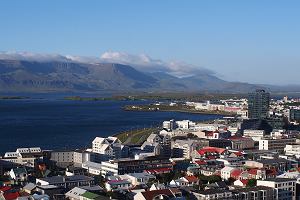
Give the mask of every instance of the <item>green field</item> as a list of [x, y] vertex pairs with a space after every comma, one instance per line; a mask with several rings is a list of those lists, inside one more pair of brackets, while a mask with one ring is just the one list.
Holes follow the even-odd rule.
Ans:
[[122, 132], [118, 134], [114, 135], [119, 139], [120, 139], [122, 143], [127, 144], [136, 144], [138, 145], [143, 143], [148, 137], [151, 133], [158, 133], [159, 129], [160, 128], [142, 128], [144, 129], [139, 129]]

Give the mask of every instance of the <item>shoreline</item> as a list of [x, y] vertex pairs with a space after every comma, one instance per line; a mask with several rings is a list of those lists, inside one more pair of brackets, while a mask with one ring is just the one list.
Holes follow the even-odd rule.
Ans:
[[144, 106], [131, 105], [127, 105], [122, 108], [125, 111], [130, 111], [149, 112], [178, 112], [185, 113], [198, 114], [213, 115], [230, 116], [234, 116], [234, 114], [233, 113], [225, 112], [218, 112], [199, 110], [195, 110], [180, 108], [176, 109], [172, 108], [174, 106], [167, 106], [169, 107], [163, 106], [152, 106], [148, 105]]

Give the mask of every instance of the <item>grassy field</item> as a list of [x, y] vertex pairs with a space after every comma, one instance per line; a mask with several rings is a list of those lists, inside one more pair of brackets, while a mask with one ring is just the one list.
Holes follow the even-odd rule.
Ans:
[[127, 144], [142, 144], [147, 138], [151, 133], [157, 133], [159, 130], [159, 128], [144, 128], [142, 129], [133, 130], [122, 132], [120, 133], [115, 135], [116, 137], [122, 141], [122, 143]]

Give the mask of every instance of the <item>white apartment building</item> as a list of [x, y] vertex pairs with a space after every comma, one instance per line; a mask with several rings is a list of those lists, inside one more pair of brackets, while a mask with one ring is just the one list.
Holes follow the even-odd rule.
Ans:
[[98, 163], [87, 161], [83, 163], [82, 166], [83, 169], [87, 169], [88, 173], [91, 174], [96, 175], [100, 175], [101, 173], [101, 167], [102, 165]]
[[191, 156], [193, 151], [197, 149], [201, 145], [195, 140], [187, 139], [189, 140], [178, 140], [172, 141], [171, 147], [173, 152], [173, 156], [176, 157], [182, 157], [188, 159], [190, 159]]
[[188, 129], [192, 127], [195, 127], [196, 124], [194, 124], [196, 123], [189, 120], [183, 120], [181, 121], [176, 121], [176, 124], [179, 129]]
[[257, 130], [245, 129], [243, 133], [244, 137], [251, 137], [254, 141], [258, 141], [263, 138], [264, 138], [265, 134], [265, 131], [263, 130]]
[[6, 152], [3, 158], [2, 159], [7, 161], [26, 166], [30, 167], [34, 167], [35, 161], [39, 159], [42, 159], [43, 157], [41, 148], [37, 147], [32, 147], [34, 148], [19, 148], [15, 151], [17, 152]]
[[51, 156], [50, 160], [56, 162], [57, 165], [61, 167], [66, 167], [72, 164], [73, 164], [74, 160], [74, 151], [53, 151], [52, 153], [51, 151]]
[[104, 175], [118, 175], [118, 162], [114, 162], [104, 161], [105, 162], [101, 162], [101, 174]]
[[292, 144], [296, 142], [296, 138], [280, 138], [278, 139], [263, 139], [259, 140], [259, 150], [268, 150], [283, 151], [286, 145], [288, 144]]
[[295, 156], [296, 158], [300, 158], [300, 144], [289, 144], [291, 145], [286, 145], [284, 149], [285, 155], [290, 156]]
[[173, 130], [175, 127], [175, 122], [173, 118], [172, 120], [166, 121], [163, 122], [163, 128], [169, 131]]
[[277, 192], [277, 200], [288, 200], [286, 199], [296, 200], [296, 179], [282, 178], [274, 178], [270, 179], [262, 180], [257, 180], [257, 186], [265, 186], [273, 188], [275, 188]]
[[121, 144], [120, 140], [115, 137], [101, 138], [103, 137], [97, 137], [93, 140], [92, 145], [92, 152], [106, 155], [111, 157], [115, 156], [114, 147], [115, 146], [119, 146], [119, 148]]

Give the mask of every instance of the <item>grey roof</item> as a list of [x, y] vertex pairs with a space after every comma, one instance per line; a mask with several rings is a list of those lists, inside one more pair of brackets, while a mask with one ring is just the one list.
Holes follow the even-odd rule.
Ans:
[[44, 178], [39, 179], [47, 182], [50, 184], [54, 184], [68, 182], [86, 181], [91, 181], [95, 179], [92, 178], [87, 176], [81, 175], [76, 175], [72, 176], [56, 176]]
[[197, 192], [197, 193], [205, 195], [216, 194], [220, 193], [231, 192], [231, 191], [224, 190], [214, 189], [208, 189], [208, 190]]
[[130, 173], [127, 175], [134, 176], [136, 178], [152, 177], [156, 177], [155, 176], [145, 172], [140, 172], [142, 173]]
[[26, 174], [27, 172], [25, 168], [21, 167], [22, 168], [13, 168], [14, 173], [17, 174]]
[[34, 183], [29, 183], [22, 188], [25, 190], [30, 190], [30, 191], [34, 189], [36, 186]]
[[84, 189], [88, 191], [101, 191], [104, 189], [98, 185], [94, 185], [96, 186], [81, 186], [80, 188]]
[[277, 158], [279, 159], [266, 159], [256, 161], [264, 164], [273, 164], [281, 162], [288, 162], [288, 160], [281, 158]]
[[217, 181], [219, 182], [212, 183], [207, 185], [207, 187], [213, 188], [217, 188], [215, 187], [220, 188], [228, 188], [228, 187], [224, 181]]
[[266, 181], [279, 182], [297, 181], [297, 179], [283, 178], [269, 178], [262, 181]]
[[268, 190], [272, 190], [273, 188], [265, 186], [258, 186], [254, 187], [244, 188], [240, 188], [233, 190], [232, 191], [232, 192], [236, 192], [240, 193], [245, 192], [255, 191]]

